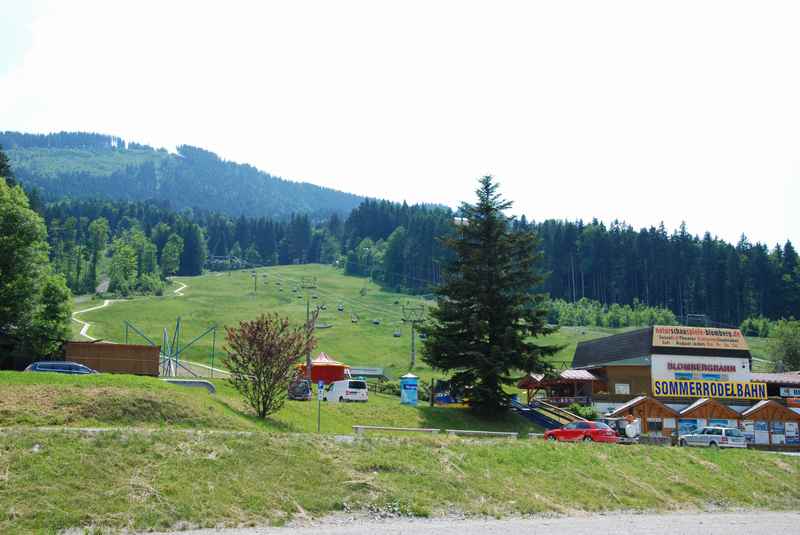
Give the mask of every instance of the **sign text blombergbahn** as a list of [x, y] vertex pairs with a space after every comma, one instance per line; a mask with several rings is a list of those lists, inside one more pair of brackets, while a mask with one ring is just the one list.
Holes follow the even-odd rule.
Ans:
[[737, 371], [736, 366], [731, 364], [713, 364], [697, 363], [675, 362], [667, 362], [667, 369], [671, 371], [689, 371], [712, 372], [727, 372], [732, 373]]

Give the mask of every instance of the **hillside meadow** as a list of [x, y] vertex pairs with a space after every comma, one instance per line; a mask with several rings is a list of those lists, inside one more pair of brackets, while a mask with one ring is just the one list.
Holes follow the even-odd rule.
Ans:
[[[164, 328], [172, 336], [178, 316], [182, 321], [181, 344], [186, 344], [213, 324], [218, 326], [213, 364], [220, 367], [224, 343], [224, 326], [236, 326], [239, 321], [252, 319], [262, 313], [277, 312], [299, 323], [306, 319], [306, 293], [300, 286], [304, 277], [316, 277], [317, 287], [309, 291], [311, 307], [325, 305], [327, 310], [321, 311], [319, 322], [331, 326], [317, 330], [318, 346], [314, 354], [324, 351], [336, 359], [354, 366], [383, 367], [387, 376], [395, 379], [409, 371], [411, 348], [410, 325], [403, 322], [403, 305], [407, 303], [434, 306], [434, 302], [419, 297], [385, 291], [365, 278], [347, 276], [332, 266], [314, 264], [308, 265], [258, 268], [255, 289], [252, 272], [247, 270], [207, 274], [195, 277], [176, 277], [163, 296], [148, 296], [115, 302], [105, 308], [80, 314], [80, 319], [92, 323], [89, 334], [94, 337], [116, 342], [124, 342], [124, 320], [129, 321], [157, 344], [161, 344]], [[550, 359], [557, 369], [569, 367], [577, 343], [618, 333], [623, 330], [588, 326], [584, 327], [563, 327], [556, 333], [541, 339], [542, 344], [560, 346], [561, 350]], [[212, 336], [206, 336], [184, 352], [184, 358], [212, 365]], [[419, 354], [422, 340], [417, 339], [417, 363], [413, 371], [424, 380], [441, 376], [422, 361]], [[755, 357], [768, 358], [768, 345], [765, 339], [749, 338]], [[90, 299], [75, 304], [75, 311], [98, 306], [102, 301]], [[131, 330], [129, 336], [130, 343], [148, 343]], [[73, 321], [73, 335], [77, 340], [80, 326]], [[173, 291], [180, 287], [178, 283], [186, 284], [179, 297]], [[343, 313], [336, 310], [339, 304], [344, 305]], [[358, 323], [351, 322], [355, 315]]]

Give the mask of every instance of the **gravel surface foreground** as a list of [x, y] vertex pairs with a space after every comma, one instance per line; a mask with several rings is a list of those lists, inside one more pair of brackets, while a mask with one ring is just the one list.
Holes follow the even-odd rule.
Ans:
[[680, 535], [695, 534], [710, 535], [781, 534], [800, 533], [800, 512], [791, 512], [692, 513], [655, 514], [643, 514], [627, 513], [573, 517], [534, 518], [505, 520], [415, 519], [371, 520], [335, 517], [316, 523], [278, 528], [239, 528], [235, 529], [179, 531], [183, 535], [405, 535], [507, 535], [511, 533], [523, 533], [527, 535], [561, 534], [568, 535], [611, 535], [632, 533], [638, 535]]

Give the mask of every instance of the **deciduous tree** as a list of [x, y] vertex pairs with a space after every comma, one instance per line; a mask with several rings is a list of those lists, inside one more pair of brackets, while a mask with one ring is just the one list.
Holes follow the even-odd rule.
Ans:
[[304, 325], [292, 326], [287, 318], [281, 317], [276, 313], [264, 314], [252, 321], [243, 321], [235, 328], [226, 327], [226, 345], [224, 349], [228, 353], [225, 363], [231, 374], [230, 380], [234, 387], [238, 390], [260, 418], [264, 418], [280, 409], [285, 401], [293, 367], [299, 359], [315, 347], [314, 329], [316, 314]]
[[771, 342], [771, 350], [774, 360], [782, 362], [786, 370], [800, 370], [800, 321], [792, 320], [780, 320], [772, 331], [773, 340]]
[[70, 312], [70, 291], [66, 288], [63, 278], [53, 275], [49, 261], [46, 229], [41, 217], [29, 208], [27, 197], [20, 186], [9, 187], [0, 176], [0, 266], [0, 331], [18, 341], [15, 350], [25, 357], [46, 356], [53, 352], [67, 336]]
[[164, 278], [174, 274], [178, 271], [180, 264], [180, 259], [183, 248], [183, 240], [176, 234], [171, 234], [165, 244], [161, 254], [161, 264], [162, 274]]

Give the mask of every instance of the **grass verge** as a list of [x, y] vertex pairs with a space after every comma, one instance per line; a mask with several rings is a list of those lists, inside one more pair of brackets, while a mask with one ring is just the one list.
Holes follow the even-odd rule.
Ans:
[[446, 438], [378, 440], [370, 439], [344, 444], [325, 437], [260, 433], [244, 436], [162, 430], [147, 434], [134, 431], [83, 435], [63, 432], [9, 431], [0, 434], [0, 533], [54, 532], [68, 527], [147, 530], [184, 526], [210, 526], [252, 524], [280, 524], [295, 516], [319, 516], [342, 510], [365, 510], [431, 517], [450, 511], [493, 516], [555, 512], [630, 510], [679, 510], [713, 508], [797, 509], [800, 505], [800, 459], [749, 451], [718, 451], [583, 444], [553, 444], [530, 440], [478, 442]]
[[[217, 395], [210, 395], [204, 390], [176, 386], [154, 378], [104, 374], [88, 376], [74, 376], [45, 373], [0, 372], [0, 427], [30, 426], [111, 427], [123, 426], [275, 431], [280, 432], [316, 432], [317, 414], [317, 400], [304, 402], [288, 401], [281, 411], [266, 420], [256, 419], [238, 392], [226, 381], [216, 379]], [[422, 427], [526, 432], [539, 432], [539, 428], [512, 414], [489, 420], [478, 417], [473, 412], [463, 408], [430, 407], [423, 405], [415, 407], [400, 405], [398, 397], [371, 393], [368, 403], [321, 404], [321, 431], [330, 434], [351, 434], [353, 425], [371, 425], [401, 427]]]

